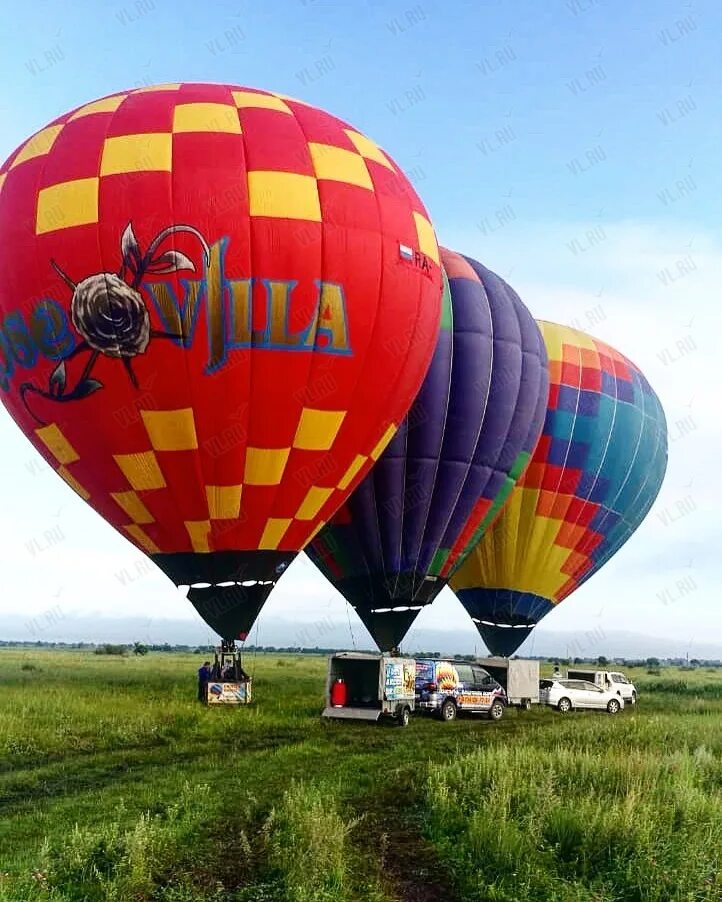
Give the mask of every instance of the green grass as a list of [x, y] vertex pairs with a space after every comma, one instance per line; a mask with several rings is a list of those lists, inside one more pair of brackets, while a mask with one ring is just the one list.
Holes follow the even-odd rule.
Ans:
[[144, 658], [120, 658], [68, 652], [34, 652], [0, 649], [0, 902], [71, 902], [167, 900], [174, 902], [389, 902], [393, 900], [553, 900], [557, 902], [688, 902], [722, 897], [722, 672], [664, 670], [657, 676], [635, 672], [642, 704], [615, 717], [591, 712], [563, 717], [545, 708], [523, 714], [510, 710], [499, 725], [468, 718], [447, 724], [416, 717], [407, 729], [320, 720], [326, 659], [260, 655], [245, 662], [254, 672], [255, 705], [249, 708], [210, 710], [195, 702], [197, 656], [152, 654]]

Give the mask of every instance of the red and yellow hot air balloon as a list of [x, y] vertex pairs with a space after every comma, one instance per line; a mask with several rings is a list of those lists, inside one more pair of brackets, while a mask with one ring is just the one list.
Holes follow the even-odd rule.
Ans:
[[229, 640], [246, 632], [281, 572], [360, 481], [392, 436], [418, 390], [433, 353], [440, 320], [441, 277], [436, 239], [426, 211], [402, 172], [377, 145], [351, 126], [309, 105], [277, 94], [232, 85], [166, 84], [122, 92], [85, 105], [51, 122], [16, 150], [0, 168], [0, 396], [16, 422], [56, 471], [109, 522], [154, 560], [176, 584], [191, 584], [189, 598], [209, 624]]

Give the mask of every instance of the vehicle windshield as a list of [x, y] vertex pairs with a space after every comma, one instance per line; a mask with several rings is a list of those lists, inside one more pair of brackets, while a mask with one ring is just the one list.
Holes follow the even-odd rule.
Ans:
[[550, 689], [552, 686], [554, 681], [546, 679], [542, 680], [540, 680], [539, 685], [540, 689], [544, 690], [545, 689]]
[[629, 682], [625, 675], [621, 673], [612, 672], [610, 675], [612, 682], [626, 684]]

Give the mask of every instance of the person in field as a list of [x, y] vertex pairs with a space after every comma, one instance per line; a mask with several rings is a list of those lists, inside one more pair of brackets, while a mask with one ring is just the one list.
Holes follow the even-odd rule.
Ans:
[[205, 661], [198, 671], [198, 700], [205, 701], [208, 681], [211, 679], [211, 672], [210, 661]]

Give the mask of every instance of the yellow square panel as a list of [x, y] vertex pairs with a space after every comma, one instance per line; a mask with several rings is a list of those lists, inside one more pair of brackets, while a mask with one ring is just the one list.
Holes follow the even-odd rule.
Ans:
[[356, 185], [373, 191], [373, 184], [363, 157], [357, 153], [341, 148], [325, 144], [310, 142], [308, 146], [317, 179], [326, 179]]
[[53, 455], [60, 464], [69, 464], [79, 459], [78, 453], [63, 434], [57, 424], [53, 424], [34, 430], [37, 436]]
[[241, 134], [241, 127], [236, 107], [229, 104], [197, 102], [177, 105], [174, 110], [173, 133], [196, 132], [219, 132]]
[[340, 481], [337, 487], [342, 491], [346, 489], [367, 461], [369, 459], [364, 455], [357, 454], [353, 461]]
[[301, 520], [313, 520], [318, 514], [322, 507], [334, 491], [334, 489], [324, 487], [312, 486], [308, 491], [296, 514], [296, 519]]
[[560, 378], [561, 368], [560, 363], [563, 357], [563, 348], [566, 336], [562, 336], [561, 327], [557, 331], [555, 323], [553, 328], [551, 324], [541, 320], [538, 322], [546, 347], [550, 365], [559, 363], [559, 368], [554, 373]]
[[81, 485], [77, 481], [64, 466], [61, 465], [56, 472], [60, 475], [69, 486], [82, 498], [86, 501], [90, 499], [90, 493]]
[[135, 491], [111, 493], [111, 496], [121, 508], [131, 519], [135, 524], [147, 524], [155, 522], [153, 517]]
[[247, 447], [246, 452], [244, 483], [250, 485], [276, 485], [281, 482], [291, 448], [279, 449], [270, 449]]
[[244, 91], [233, 91], [232, 93], [235, 103], [238, 108], [256, 108], [280, 111], [292, 115], [292, 112], [285, 102], [278, 96], [262, 94]]
[[370, 457], [375, 461], [379, 458], [381, 454], [392, 439], [397, 429], [396, 425], [391, 424], [387, 429], [379, 441], [370, 453]]
[[79, 118], [89, 115], [116, 111], [121, 104], [126, 98], [127, 94], [124, 94], [106, 98], [87, 104], [80, 108], [69, 117], [68, 121], [72, 121]]
[[181, 86], [180, 83], [163, 83], [158, 85], [146, 86], [135, 89], [133, 93], [147, 93], [161, 91], [174, 91], [179, 90]]
[[592, 338], [570, 327], [540, 321], [539, 325], [547, 347], [549, 360], [558, 361], [563, 360], [565, 345], [575, 349], [575, 357], [579, 356], [579, 348], [597, 351], [596, 347]]
[[127, 479], [131, 487], [137, 491], [142, 490], [148, 490], [164, 488], [166, 483], [154, 452], [149, 451], [134, 454], [114, 455], [114, 459]]
[[211, 524], [209, 520], [201, 521], [186, 521], [184, 524], [191, 540], [192, 547], [195, 552], [210, 552], [209, 538], [210, 539]]
[[346, 415], [346, 411], [327, 411], [308, 408], [303, 408], [292, 447], [305, 450], [328, 450], [332, 445]]
[[151, 554], [159, 553], [161, 551], [152, 540], [138, 524], [130, 524], [123, 527], [130, 536], [147, 552]]
[[240, 511], [242, 485], [206, 485], [206, 493], [210, 519], [238, 519]]
[[266, 523], [259, 545], [259, 550], [273, 550], [277, 548], [284, 535], [291, 523], [291, 519], [279, 518], [269, 518]]
[[346, 134], [352, 142], [360, 154], [364, 157], [382, 164], [394, 171], [394, 167], [381, 149], [371, 140], [365, 136], [351, 129], [344, 129]]
[[65, 228], [98, 222], [98, 199], [99, 179], [94, 177], [60, 183], [40, 190], [38, 194], [36, 218], [36, 234], [41, 234]]
[[436, 263], [439, 264], [439, 254], [437, 240], [432, 226], [428, 219], [418, 212], [414, 210], [413, 214], [419, 243], [419, 249]]
[[147, 133], [106, 138], [103, 147], [100, 176], [141, 171], [172, 171], [172, 133]]
[[13, 161], [10, 168], [12, 168], [35, 157], [47, 154], [51, 149], [63, 127], [62, 123], [57, 125], [49, 126], [33, 135], [21, 149]]
[[154, 450], [159, 451], [173, 451], [194, 450], [198, 448], [198, 444], [192, 407], [183, 409], [163, 411], [145, 410], [140, 411], [144, 424]]
[[321, 221], [321, 212], [316, 179], [310, 176], [287, 172], [258, 170], [248, 172], [248, 182], [250, 215], [317, 221]]

